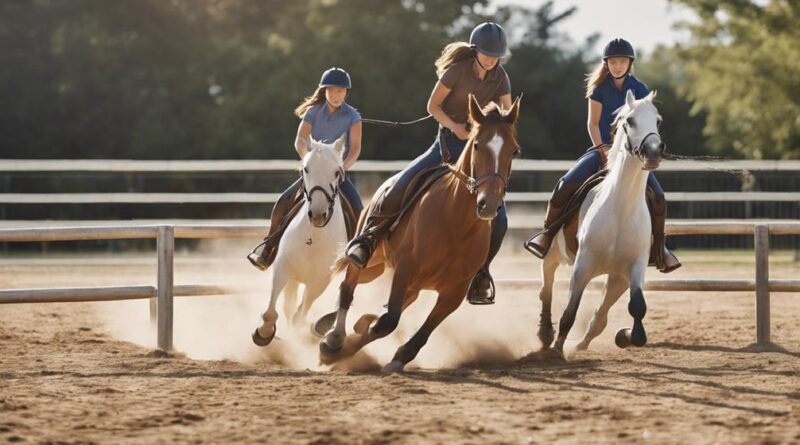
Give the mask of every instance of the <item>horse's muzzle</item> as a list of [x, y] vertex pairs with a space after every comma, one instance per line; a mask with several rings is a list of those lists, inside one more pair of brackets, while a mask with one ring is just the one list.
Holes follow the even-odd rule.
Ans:
[[480, 219], [485, 220], [493, 220], [496, 216], [500, 208], [500, 206], [495, 203], [494, 205], [490, 202], [491, 200], [486, 199], [485, 195], [479, 195], [477, 202], [476, 214]]
[[649, 137], [642, 146], [641, 154], [643, 165], [643, 169], [650, 171], [657, 169], [660, 165], [666, 145], [659, 137]]
[[326, 226], [330, 219], [329, 213], [330, 212], [326, 211], [320, 214], [315, 214], [309, 210], [308, 215], [309, 221], [314, 227], [321, 228]]

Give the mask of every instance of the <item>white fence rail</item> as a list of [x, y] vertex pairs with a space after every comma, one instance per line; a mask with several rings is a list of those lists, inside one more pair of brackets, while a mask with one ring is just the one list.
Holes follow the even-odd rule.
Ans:
[[[262, 227], [235, 225], [163, 225], [119, 227], [89, 227], [0, 229], [0, 241], [22, 242], [131, 239], [157, 239], [158, 273], [157, 287], [145, 286], [0, 290], [0, 303], [27, 303], [105, 301], [135, 299], [151, 299], [151, 313], [156, 319], [158, 348], [167, 351], [173, 349], [173, 296], [225, 295], [232, 291], [217, 286], [197, 285], [173, 285], [174, 263], [173, 257], [176, 238], [197, 239], [228, 238], [260, 238], [265, 231]], [[677, 235], [744, 235], [753, 234], [755, 243], [756, 267], [754, 280], [696, 279], [674, 279], [648, 280], [644, 289], [663, 291], [755, 291], [756, 342], [763, 345], [770, 342], [770, 292], [800, 292], [800, 280], [769, 280], [769, 235], [800, 235], [800, 222], [759, 223], [743, 221], [669, 223], [666, 233]], [[538, 280], [526, 279], [497, 280], [498, 285], [529, 286], [539, 284]]]

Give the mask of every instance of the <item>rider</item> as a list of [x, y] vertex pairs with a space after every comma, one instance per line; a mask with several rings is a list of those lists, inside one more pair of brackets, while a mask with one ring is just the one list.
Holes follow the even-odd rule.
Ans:
[[[503, 28], [495, 23], [488, 22], [479, 25], [472, 30], [469, 43], [455, 42], [447, 45], [435, 63], [439, 79], [435, 85], [427, 105], [427, 110], [439, 123], [439, 134], [432, 146], [402, 171], [394, 184], [381, 196], [361, 233], [351, 240], [346, 249], [347, 258], [356, 266], [363, 267], [367, 264], [380, 238], [386, 235], [394, 218], [403, 206], [403, 198], [410, 182], [420, 171], [439, 165], [443, 162], [441, 150], [443, 143], [449, 153], [449, 162], [455, 162], [463, 151], [470, 132], [468, 125], [468, 94], [474, 94], [481, 107], [494, 100], [507, 110], [512, 106], [510, 81], [499, 60], [507, 54], [507, 39]], [[498, 252], [507, 228], [507, 220], [504, 208], [501, 208], [497, 216], [492, 222], [492, 232], [489, 253], [485, 265], [472, 280], [467, 297], [471, 304], [494, 304], [494, 284], [488, 269], [491, 261]]]
[[[631, 44], [624, 39], [618, 38], [608, 43], [604, 49], [601, 63], [587, 78], [586, 97], [588, 101], [589, 115], [587, 125], [590, 137], [594, 144], [558, 182], [549, 201], [543, 229], [525, 244], [536, 256], [543, 258], [547, 253], [555, 236], [561, 228], [561, 224], [556, 223], [574, 192], [591, 176], [605, 167], [606, 154], [613, 140], [611, 128], [615, 112], [625, 104], [625, 97], [628, 90], [632, 91], [638, 100], [649, 94], [648, 88], [632, 74], [635, 52]], [[665, 246], [664, 230], [666, 215], [666, 206], [665, 195], [654, 174], [650, 172], [647, 183], [650, 198], [648, 206], [651, 214], [653, 241], [651, 251], [650, 262], [655, 264], [661, 272], [668, 273], [680, 267], [681, 263]]]
[[[295, 149], [302, 160], [308, 151], [307, 143], [309, 136], [322, 143], [332, 143], [344, 134], [345, 138], [345, 150], [343, 168], [346, 172], [358, 159], [361, 149], [362, 124], [360, 115], [357, 110], [344, 101], [352, 86], [349, 74], [342, 68], [333, 67], [323, 73], [317, 89], [311, 96], [305, 98], [294, 112], [296, 116], [302, 119], [299, 125], [295, 142]], [[254, 266], [263, 271], [267, 269], [275, 259], [280, 238], [288, 221], [283, 221], [297, 201], [302, 185], [302, 179], [298, 179], [281, 195], [273, 207], [268, 235], [247, 257]], [[359, 194], [349, 178], [345, 176], [340, 186], [340, 192], [357, 216], [363, 208]]]

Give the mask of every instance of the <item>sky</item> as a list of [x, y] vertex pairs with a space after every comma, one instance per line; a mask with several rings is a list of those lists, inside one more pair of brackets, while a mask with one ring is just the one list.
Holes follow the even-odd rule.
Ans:
[[[691, 12], [684, 7], [670, 3], [666, 0], [555, 0], [555, 13], [563, 11], [572, 6], [577, 6], [578, 10], [573, 16], [563, 21], [558, 29], [571, 37], [574, 42], [579, 43], [594, 32], [601, 34], [596, 50], [601, 51], [606, 42], [616, 37], [621, 37], [632, 42], [637, 50], [651, 51], [659, 42], [668, 45], [686, 39], [684, 34], [671, 28], [675, 22], [692, 18]], [[514, 4], [537, 7], [545, 2], [545, 0], [493, 0], [498, 5]]]

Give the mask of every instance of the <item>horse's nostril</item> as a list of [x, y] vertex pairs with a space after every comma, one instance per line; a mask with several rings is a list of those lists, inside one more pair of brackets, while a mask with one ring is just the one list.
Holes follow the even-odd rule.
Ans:
[[663, 142], [662, 141], [659, 145], [659, 149], [661, 152], [665, 152], [666, 148], [666, 144]]
[[310, 209], [308, 212], [308, 216], [309, 218], [313, 217], [313, 215]]
[[485, 199], [480, 199], [477, 204], [478, 205], [478, 209], [482, 211], [483, 210], [486, 208], [486, 203]]

